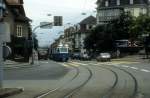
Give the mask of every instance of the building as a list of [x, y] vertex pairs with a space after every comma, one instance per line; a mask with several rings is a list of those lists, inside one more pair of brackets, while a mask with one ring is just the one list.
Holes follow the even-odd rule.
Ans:
[[123, 12], [130, 12], [131, 14], [132, 15], [136, 17], [140, 15], [141, 14], [149, 14], [149, 0], [97, 0], [97, 24], [102, 24], [109, 23], [111, 20], [116, 18], [120, 16], [119, 15]]
[[72, 26], [64, 30], [64, 42], [68, 44], [69, 48], [69, 51], [72, 52], [74, 51], [74, 42], [75, 44], [74, 38], [75, 40], [74, 34], [77, 30], [76, 31], [76, 26]]
[[77, 29], [78, 27], [77, 33], [76, 31], [74, 35], [75, 37], [74, 36], [75, 42], [75, 51], [82, 52], [80, 53], [86, 52], [86, 49], [84, 47], [84, 40], [88, 34], [88, 32], [87, 31], [95, 27], [96, 23], [96, 18], [94, 16], [90, 16], [84, 19], [78, 24]]
[[31, 30], [30, 23], [31, 20], [27, 17], [26, 16], [23, 5], [23, 0], [5, 0], [6, 2], [7, 7], [6, 5], [6, 7], [5, 16], [3, 21], [9, 24], [10, 28], [10, 35], [11, 41], [7, 43], [11, 48], [12, 50], [12, 58], [14, 58], [18, 56], [26, 57], [29, 52], [29, 48], [31, 48], [29, 44], [30, 42], [31, 44], [31, 32], [32, 34]]
[[64, 31], [64, 41], [68, 43], [69, 47], [71, 53], [76, 52], [84, 52], [87, 50], [85, 49], [84, 48], [84, 40], [86, 37], [88, 33], [87, 31], [93, 28], [94, 26], [95, 28], [96, 22], [96, 18], [92, 16], [90, 16], [86, 18], [81, 21], [80, 23], [68, 28]]

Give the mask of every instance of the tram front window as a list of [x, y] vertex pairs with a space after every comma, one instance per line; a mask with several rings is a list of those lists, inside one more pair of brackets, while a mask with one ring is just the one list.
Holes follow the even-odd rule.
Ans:
[[60, 48], [60, 52], [63, 53], [67, 53], [68, 51], [68, 49], [66, 48]]

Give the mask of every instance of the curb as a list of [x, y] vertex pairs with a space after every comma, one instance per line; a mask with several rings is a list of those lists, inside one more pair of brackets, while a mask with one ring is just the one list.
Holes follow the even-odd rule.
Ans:
[[22, 88], [2, 88], [4, 89], [0, 89], [0, 98], [4, 98], [10, 96], [18, 94], [24, 91], [24, 89]]

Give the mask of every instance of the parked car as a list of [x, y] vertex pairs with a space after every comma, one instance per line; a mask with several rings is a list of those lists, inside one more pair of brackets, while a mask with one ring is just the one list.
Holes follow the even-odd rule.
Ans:
[[80, 53], [78, 52], [76, 52], [72, 54], [71, 57], [73, 59], [80, 59], [81, 57]]
[[48, 58], [48, 50], [46, 49], [38, 49], [38, 58], [41, 59], [47, 60]]
[[99, 61], [111, 61], [111, 54], [109, 53], [100, 53], [99, 56], [96, 57], [96, 60]]
[[80, 60], [90, 60], [90, 56], [86, 53], [81, 53]]

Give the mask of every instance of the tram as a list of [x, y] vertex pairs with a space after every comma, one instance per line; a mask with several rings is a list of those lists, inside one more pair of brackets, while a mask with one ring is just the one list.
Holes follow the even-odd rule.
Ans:
[[49, 52], [50, 59], [57, 61], [61, 61], [65, 62], [68, 61], [69, 57], [69, 49], [68, 44], [64, 44], [60, 43], [60, 44], [53, 46], [50, 47]]

